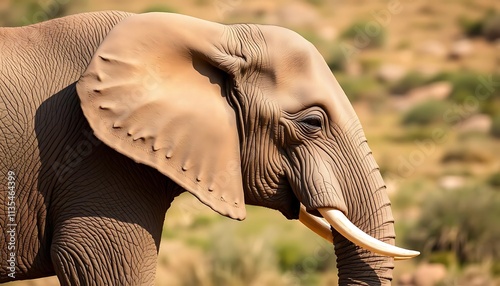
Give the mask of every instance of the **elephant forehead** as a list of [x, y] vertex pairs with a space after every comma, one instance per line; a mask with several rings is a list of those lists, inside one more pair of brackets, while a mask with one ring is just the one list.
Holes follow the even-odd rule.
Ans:
[[347, 97], [339, 84], [331, 73], [327, 76], [317, 76], [314, 78], [303, 79], [290, 82], [286, 88], [280, 88], [275, 97], [276, 100], [283, 111], [293, 114], [314, 106], [322, 108], [331, 121], [339, 123], [344, 118], [352, 118], [354, 111]]

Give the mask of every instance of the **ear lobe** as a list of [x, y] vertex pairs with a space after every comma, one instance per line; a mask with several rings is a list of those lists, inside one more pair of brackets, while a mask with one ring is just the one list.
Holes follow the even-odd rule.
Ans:
[[[77, 90], [84, 114], [97, 137], [112, 148], [136, 161], [153, 167], [193, 194], [201, 201], [222, 215], [241, 220], [245, 218], [244, 198], [241, 175], [239, 141], [235, 114], [224, 97], [224, 74], [197, 55], [199, 51], [190, 50], [188, 41], [172, 32], [172, 25], [177, 29], [188, 29], [170, 21], [164, 14], [144, 14], [129, 17], [111, 31], [96, 52], [87, 69], [77, 84]], [[187, 22], [193, 19], [185, 17]]]

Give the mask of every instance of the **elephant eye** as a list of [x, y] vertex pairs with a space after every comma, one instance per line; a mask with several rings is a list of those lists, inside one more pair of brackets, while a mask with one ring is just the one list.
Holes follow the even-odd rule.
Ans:
[[311, 116], [309, 116], [301, 120], [301, 122], [311, 127], [316, 128], [321, 128], [322, 126], [322, 120], [319, 116], [315, 115]]

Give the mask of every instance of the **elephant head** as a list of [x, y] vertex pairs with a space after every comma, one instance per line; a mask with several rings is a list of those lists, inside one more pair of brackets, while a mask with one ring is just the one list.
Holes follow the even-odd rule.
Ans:
[[320, 235], [335, 242], [341, 281], [366, 281], [368, 269], [374, 269], [377, 279], [382, 282], [391, 280], [392, 257], [408, 258], [419, 254], [393, 246], [395, 236], [390, 204], [381, 175], [370, 150], [358, 119], [349, 101], [320, 54], [313, 45], [292, 31], [274, 26], [252, 25], [224, 25], [175, 14], [152, 13], [131, 16], [115, 27], [103, 41], [77, 86], [83, 111], [96, 136], [108, 145], [138, 162], [154, 167], [220, 214], [240, 220], [245, 218], [245, 203], [277, 209], [290, 219], [299, 219]]

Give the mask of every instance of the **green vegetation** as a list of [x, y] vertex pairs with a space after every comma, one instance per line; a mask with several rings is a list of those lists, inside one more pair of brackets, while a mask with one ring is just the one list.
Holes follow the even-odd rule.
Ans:
[[380, 67], [383, 62], [381, 59], [377, 58], [362, 58], [359, 60], [363, 73], [365, 74], [370, 73], [370, 74], [375, 71]]
[[341, 38], [347, 40], [351, 41], [357, 49], [366, 49], [381, 48], [385, 44], [387, 37], [387, 33], [384, 27], [375, 21], [357, 21], [353, 23], [341, 33]]
[[11, 1], [12, 5], [11, 9], [8, 12], [0, 11], [0, 26], [20, 26], [33, 24], [67, 15], [71, 7], [75, 5], [74, 1], [48, 1], [26, 0], [21, 1]]
[[362, 99], [366, 100], [379, 99], [383, 96], [384, 92], [383, 86], [375, 79], [373, 77], [363, 76], [346, 76], [338, 75], [337, 79], [346, 94], [351, 101], [357, 101]]
[[[408, 143], [412, 143], [416, 141], [431, 139], [433, 138], [433, 132], [434, 132], [433, 128], [429, 128], [432, 126], [425, 126], [415, 124], [411, 125], [405, 125], [406, 130], [400, 134], [392, 134], [388, 136], [388, 139], [392, 141], [397, 144]], [[447, 130], [442, 130], [445, 131]]]
[[252, 245], [247, 245], [234, 239], [234, 235], [230, 235], [226, 230], [224, 234], [220, 234], [213, 238], [213, 243], [209, 250], [210, 259], [213, 270], [211, 276], [214, 285], [242, 285], [257, 284], [262, 277], [263, 273], [275, 273], [276, 277], [279, 277], [276, 267], [274, 252], [270, 249], [270, 245], [258, 240]]
[[325, 0], [305, 0], [309, 3], [316, 6], [322, 6], [324, 4]]
[[466, 17], [461, 17], [459, 20], [459, 24], [464, 34], [470, 37], [476, 37], [481, 35], [482, 33], [483, 26], [484, 24], [482, 19], [473, 20]]
[[497, 138], [500, 138], [500, 114], [499, 114], [495, 116], [492, 121], [491, 132], [492, 135]]
[[449, 106], [446, 102], [440, 101], [430, 100], [432, 101], [425, 102], [412, 108], [403, 116], [402, 123], [405, 125], [419, 125], [421, 126], [444, 122], [443, 119], [443, 115], [447, 109], [448, 110]]
[[491, 10], [486, 12], [484, 16], [480, 18], [476, 19], [471, 19], [463, 16], [459, 20], [459, 24], [464, 34], [470, 37], [476, 37], [481, 36], [490, 41], [493, 41], [500, 38], [500, 15]]
[[447, 150], [443, 156], [441, 160], [442, 163], [454, 163], [475, 164], [473, 163], [482, 164], [491, 162], [491, 158], [485, 150], [476, 148], [470, 146], [462, 145], [456, 145]]
[[[497, 166], [500, 161], [500, 60], [495, 42], [500, 38], [500, 11], [496, 2], [491, 0], [437, 1], [430, 3], [415, 3], [415, 9], [405, 6], [401, 13], [387, 14], [388, 1], [365, 1], [361, 7], [356, 1], [336, 5], [324, 0], [304, 0], [303, 6], [316, 11], [317, 18], [302, 27], [294, 27], [294, 15], [287, 17], [283, 0], [259, 6], [251, 1], [234, 0], [140, 1], [123, 1], [113, 7], [105, 1], [11, 0], [5, 10], [0, 10], [0, 24], [9, 26], [30, 24], [78, 12], [113, 9], [137, 12], [176, 12], [225, 23], [252, 22], [290, 26], [318, 48], [360, 117], [371, 148], [380, 165], [390, 193], [399, 244], [422, 251], [422, 255], [402, 268], [397, 264], [395, 273], [412, 273], [417, 262], [432, 262], [446, 265], [450, 275], [445, 285], [471, 285], [475, 277], [500, 277], [500, 254], [498, 221], [500, 217], [500, 173]], [[159, 257], [159, 264], [166, 265], [170, 272], [165, 277], [177, 279], [179, 284], [167, 282], [161, 285], [336, 285], [335, 257], [332, 246], [321, 240], [297, 222], [288, 222], [277, 212], [247, 206], [248, 216], [244, 222], [235, 222], [219, 216], [188, 194], [176, 198], [168, 213], [162, 235], [163, 243], [183, 246]], [[452, 87], [449, 97], [441, 101], [434, 100], [416, 104], [396, 105], [408, 99], [408, 94], [417, 88], [441, 81], [450, 83]], [[457, 27], [473, 46], [471, 54], [452, 60], [446, 57], [457, 38]], [[462, 131], [459, 123], [480, 112], [493, 120], [488, 133], [480, 128]], [[386, 81], [378, 80], [380, 68], [387, 64], [399, 66], [403, 72]], [[441, 45], [442, 51], [419, 53], [425, 39], [436, 39]], [[454, 177], [461, 183], [447, 191], [442, 183], [444, 177]], [[436, 139], [436, 130], [445, 132], [445, 140]], [[449, 19], [458, 19], [458, 23], [449, 25]]]
[[436, 81], [440, 80], [447, 81], [451, 83], [453, 87], [450, 97], [451, 100], [458, 103], [463, 103], [470, 97], [474, 97], [475, 95], [477, 86], [480, 84], [479, 77], [482, 75], [468, 71], [457, 71], [459, 72], [447, 73], [443, 73], [436, 76], [431, 80]]
[[497, 224], [500, 216], [500, 193], [487, 188], [466, 187], [460, 190], [442, 191], [437, 191], [428, 198], [422, 206], [422, 215], [415, 228], [411, 229], [411, 233], [407, 238], [409, 244], [418, 249], [423, 249], [422, 258], [432, 257], [436, 261], [447, 264], [452, 263], [455, 258], [462, 265], [483, 261], [500, 261], [500, 255], [500, 229]]
[[419, 196], [422, 192], [422, 191], [429, 187], [428, 182], [419, 181], [413, 180], [409, 180], [402, 185], [398, 194], [393, 197], [391, 201], [394, 205], [395, 208], [399, 208], [404, 209], [409, 208], [417, 202], [421, 200]]
[[327, 63], [329, 67], [333, 72], [344, 71], [346, 67], [348, 60], [349, 60], [342, 50], [340, 45], [338, 44], [334, 44], [330, 50], [329, 54], [327, 58]]
[[493, 174], [489, 177], [488, 183], [491, 184], [489, 185], [496, 188], [500, 188], [500, 172], [498, 172]]
[[390, 87], [390, 90], [391, 94], [400, 95], [402, 95], [415, 88], [419, 87], [428, 83], [429, 79], [420, 73], [418, 72], [412, 71], [407, 74], [401, 79]]
[[482, 33], [487, 40], [493, 41], [497, 39], [500, 39], [500, 14], [497, 14], [492, 16], [485, 21], [484, 25], [482, 28]]
[[428, 82], [443, 81], [447, 81], [451, 83], [453, 87], [449, 99], [455, 103], [460, 105], [461, 112], [463, 119], [477, 112], [485, 113], [489, 115], [500, 114], [500, 89], [498, 86], [497, 82], [500, 82], [500, 73], [490, 74], [485, 74], [464, 70], [462, 71], [448, 72], [441, 73], [427, 80]]
[[155, 5], [149, 7], [143, 11], [142, 12], [142, 13], [155, 12], [161, 12], [172, 13], [176, 13], [175, 9], [173, 9], [170, 7], [163, 5]]

